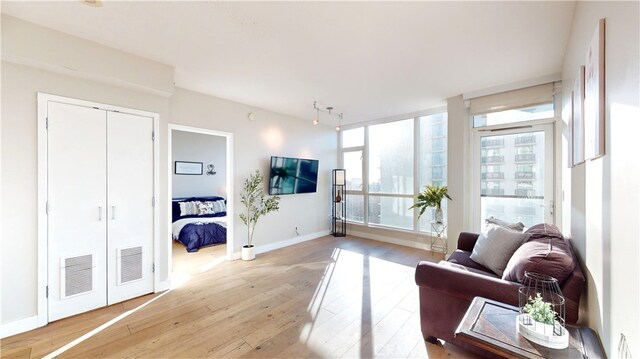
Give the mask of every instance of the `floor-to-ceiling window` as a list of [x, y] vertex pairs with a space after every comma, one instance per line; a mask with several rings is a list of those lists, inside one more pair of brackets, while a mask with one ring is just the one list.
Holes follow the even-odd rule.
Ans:
[[[429, 231], [429, 221], [433, 219], [433, 211], [425, 212], [420, 221], [417, 221], [417, 211], [408, 209], [414, 204], [414, 197], [428, 184], [447, 185], [447, 115], [444, 111], [433, 114], [373, 124], [367, 124], [342, 131], [341, 136], [341, 166], [346, 169], [347, 187], [347, 218], [348, 222], [374, 227], [381, 227], [412, 231]], [[446, 216], [446, 203], [443, 204]]]

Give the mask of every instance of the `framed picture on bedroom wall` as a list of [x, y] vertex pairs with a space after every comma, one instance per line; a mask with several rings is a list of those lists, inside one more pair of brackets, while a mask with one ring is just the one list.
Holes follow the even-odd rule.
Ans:
[[605, 128], [604, 75], [605, 53], [604, 49], [605, 41], [605, 19], [600, 19], [589, 44], [587, 51], [585, 62], [585, 72], [584, 76], [585, 86], [583, 114], [584, 119], [585, 147], [585, 159], [593, 159], [604, 155], [605, 149], [605, 141], [604, 134]]
[[203, 163], [201, 162], [177, 161], [175, 161], [174, 172], [177, 175], [203, 175]]
[[584, 95], [584, 80], [585, 66], [580, 66], [577, 74], [572, 93], [572, 105], [571, 132], [572, 148], [570, 162], [572, 167], [585, 161], [584, 150], [584, 119], [583, 115]]

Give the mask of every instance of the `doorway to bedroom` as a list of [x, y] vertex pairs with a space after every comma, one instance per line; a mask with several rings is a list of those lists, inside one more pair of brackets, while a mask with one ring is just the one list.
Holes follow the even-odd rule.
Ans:
[[172, 287], [178, 286], [193, 277], [216, 267], [227, 259], [231, 259], [233, 254], [232, 217], [233, 195], [232, 184], [232, 134], [218, 131], [175, 125], [169, 125], [168, 157], [169, 161], [168, 192], [170, 201], [169, 208], [169, 230], [168, 247], [170, 262]]

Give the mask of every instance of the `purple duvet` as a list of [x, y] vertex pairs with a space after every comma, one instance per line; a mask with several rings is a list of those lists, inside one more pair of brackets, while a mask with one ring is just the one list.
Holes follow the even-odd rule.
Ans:
[[188, 252], [197, 252], [199, 248], [211, 245], [226, 243], [226, 228], [220, 224], [214, 223], [190, 223], [183, 227], [179, 234], [178, 241], [185, 245]]

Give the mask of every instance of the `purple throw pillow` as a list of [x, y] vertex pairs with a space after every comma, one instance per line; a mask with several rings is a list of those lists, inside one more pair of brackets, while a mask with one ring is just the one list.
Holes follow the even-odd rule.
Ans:
[[557, 227], [547, 224], [539, 224], [530, 228], [524, 233], [529, 233], [531, 236], [528, 241], [518, 248], [509, 261], [503, 273], [502, 279], [514, 282], [522, 283], [526, 271], [544, 274], [556, 278], [561, 285], [571, 274], [576, 264], [573, 259], [572, 251], [570, 243], [564, 239]]

